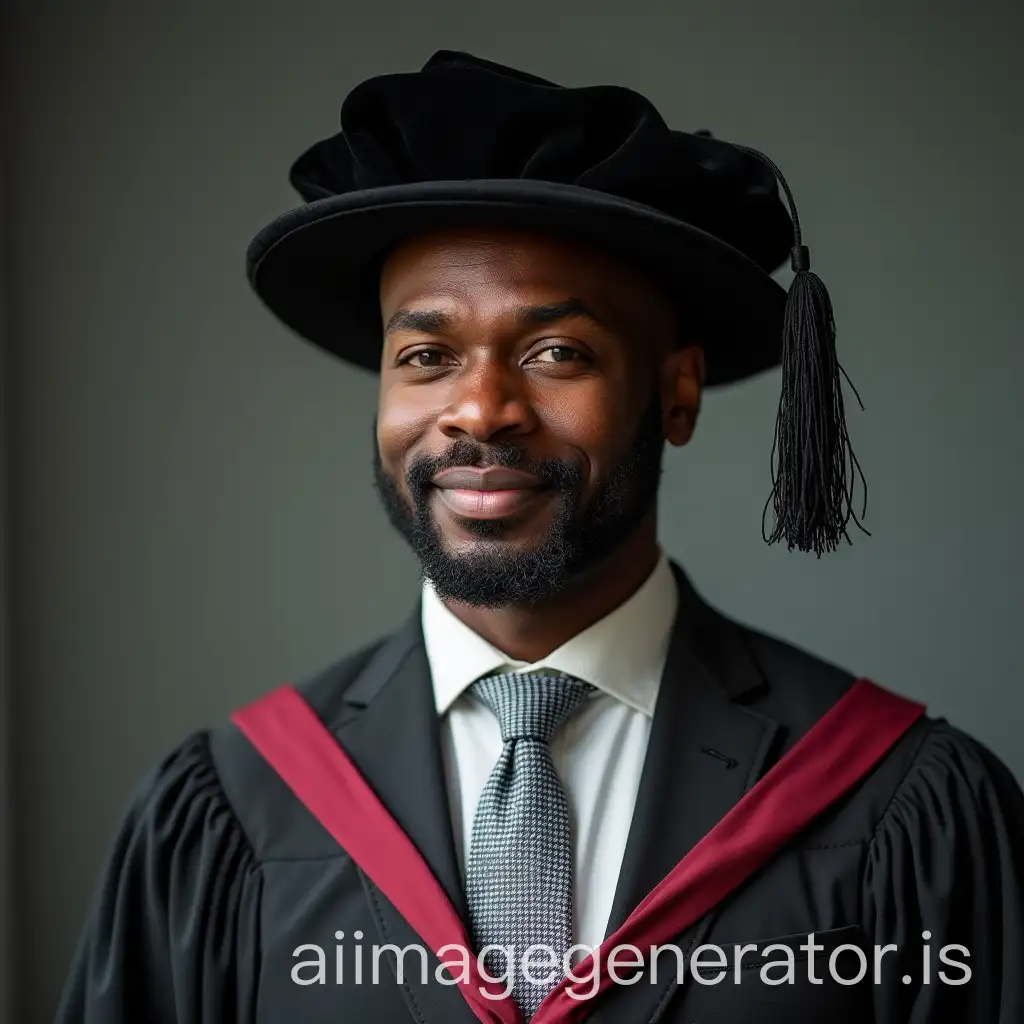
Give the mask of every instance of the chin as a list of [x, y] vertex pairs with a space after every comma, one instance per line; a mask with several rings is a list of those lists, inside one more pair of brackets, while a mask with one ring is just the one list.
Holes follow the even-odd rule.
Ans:
[[551, 515], [545, 511], [537, 510], [527, 515], [498, 518], [476, 519], [458, 516], [446, 511], [434, 516], [434, 527], [445, 543], [454, 548], [480, 541], [515, 545], [519, 547], [539, 547], [544, 543], [551, 528]]
[[526, 531], [509, 527], [503, 527], [500, 521], [476, 521], [468, 528], [456, 530], [444, 530], [440, 533], [444, 546], [454, 555], [465, 555], [488, 552], [526, 553], [539, 550], [547, 540], [545, 531], [534, 529]]

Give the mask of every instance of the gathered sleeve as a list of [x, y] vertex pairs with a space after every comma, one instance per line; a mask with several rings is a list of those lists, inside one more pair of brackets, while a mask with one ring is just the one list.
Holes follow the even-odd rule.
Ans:
[[1024, 1023], [1024, 795], [1007, 768], [987, 749], [941, 721], [928, 734], [875, 832], [865, 867], [863, 898], [870, 939], [875, 943], [874, 960], [881, 948], [892, 943], [897, 949], [881, 956], [874, 990], [877, 1024], [1016, 1024]]
[[185, 742], [147, 778], [122, 822], [100, 878], [57, 1014], [57, 1024], [231, 1024], [253, 1020], [259, 950], [259, 919], [263, 873], [222, 791], [210, 754], [208, 736], [200, 732]]

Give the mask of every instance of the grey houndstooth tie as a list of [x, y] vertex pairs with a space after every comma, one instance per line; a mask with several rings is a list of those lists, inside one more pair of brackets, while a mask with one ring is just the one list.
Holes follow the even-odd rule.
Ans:
[[[493, 711], [500, 725], [503, 749], [482, 793], [475, 812], [467, 870], [466, 891], [471, 927], [478, 952], [490, 944], [513, 948], [512, 963], [507, 962], [504, 953], [485, 955], [485, 965], [492, 977], [501, 977], [514, 970], [512, 994], [528, 1021], [550, 987], [563, 977], [563, 957], [572, 944], [572, 879], [573, 861], [568, 804], [550, 755], [549, 741], [594, 688], [573, 677], [539, 673], [508, 673], [486, 677], [473, 684], [470, 691]], [[520, 968], [527, 948], [539, 943], [546, 951], [531, 956], [533, 979], [550, 979], [549, 984], [531, 984]]]

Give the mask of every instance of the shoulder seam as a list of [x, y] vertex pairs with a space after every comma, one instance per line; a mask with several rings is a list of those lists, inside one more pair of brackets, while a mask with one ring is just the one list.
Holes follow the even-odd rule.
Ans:
[[931, 736], [938, 723], [934, 720], [928, 720], [928, 726], [922, 733], [910, 757], [906, 771], [893, 788], [893, 790], [872, 831], [868, 852], [870, 852], [876, 842], [896, 800], [903, 790], [911, 774], [918, 766], [917, 759], [925, 743]]
[[[207, 728], [203, 732], [211, 767], [215, 776], [219, 792], [230, 815], [251, 856], [253, 862], [261, 871], [265, 863], [258, 855], [255, 845], [233, 803], [225, 785], [214, 753], [212, 740], [213, 730]], [[227, 722], [221, 728], [237, 729], [232, 722]]]

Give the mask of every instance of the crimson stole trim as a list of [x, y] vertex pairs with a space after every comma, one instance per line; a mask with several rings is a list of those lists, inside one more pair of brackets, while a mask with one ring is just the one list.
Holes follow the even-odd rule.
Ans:
[[[593, 1007], [593, 1000], [615, 982], [601, 967], [604, 951], [628, 944], [644, 950], [678, 936], [731, 893], [821, 813], [865, 776], [924, 712], [924, 706], [886, 690], [865, 679], [859, 679], [670, 871], [612, 934], [573, 970], [582, 983], [564, 978], [544, 999], [530, 1024], [578, 1024]], [[522, 1024], [519, 1008], [497, 983], [485, 981], [473, 955], [463, 958], [458, 950], [473, 948], [464, 925], [423, 858], [368, 785], [352, 761], [294, 687], [286, 684], [231, 715], [234, 723], [334, 839], [392, 903], [437, 957], [463, 976], [458, 986], [478, 1020], [485, 1024]], [[595, 959], [599, 982], [595, 992], [592, 979]]]

